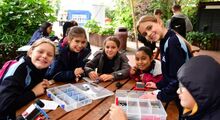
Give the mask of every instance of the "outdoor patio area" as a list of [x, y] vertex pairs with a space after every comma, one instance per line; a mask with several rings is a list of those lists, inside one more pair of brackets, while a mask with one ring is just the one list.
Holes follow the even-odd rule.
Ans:
[[[127, 41], [127, 47], [126, 51], [127, 49], [126, 53], [129, 59], [129, 61], [130, 65], [134, 65], [135, 64], [134, 62], [134, 58], [135, 60], [134, 56], [136, 49], [136, 43], [135, 41], [131, 42], [133, 41]], [[217, 61], [220, 63], [220, 51], [216, 51], [204, 50], [200, 50], [199, 52], [195, 52], [194, 55], [194, 56], [203, 55], [208, 55], [212, 57]], [[97, 49], [100, 49], [100, 47], [92, 46], [92, 50], [93, 54]], [[139, 47], [143, 46], [143, 44], [139, 42], [138, 41], [138, 45]]]

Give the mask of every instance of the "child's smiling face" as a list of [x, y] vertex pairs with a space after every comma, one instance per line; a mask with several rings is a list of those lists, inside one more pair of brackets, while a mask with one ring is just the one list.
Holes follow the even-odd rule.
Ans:
[[38, 46], [32, 49], [29, 55], [31, 58], [31, 60], [34, 65], [37, 69], [42, 69], [46, 68], [51, 64], [55, 54], [54, 51], [54, 47], [51, 45], [47, 43], [43, 43]]
[[163, 36], [163, 29], [161, 24], [156, 22], [146, 21], [148, 22], [144, 22], [140, 23], [139, 29], [138, 29], [140, 33], [142, 36], [146, 37], [147, 40], [154, 42], [159, 41], [162, 37], [163, 39], [164, 34]]
[[140, 70], [145, 70], [149, 68], [153, 59], [150, 58], [148, 54], [147, 54], [143, 51], [137, 51], [135, 55], [136, 65]]
[[71, 40], [69, 40], [69, 44], [70, 50], [75, 52], [78, 53], [84, 48], [86, 47], [86, 42], [87, 42], [85, 37], [83, 36], [79, 36], [77, 37], [73, 37], [73, 39]]
[[108, 58], [111, 59], [116, 55], [119, 50], [119, 49], [117, 45], [114, 41], [107, 41], [105, 44], [104, 50]]

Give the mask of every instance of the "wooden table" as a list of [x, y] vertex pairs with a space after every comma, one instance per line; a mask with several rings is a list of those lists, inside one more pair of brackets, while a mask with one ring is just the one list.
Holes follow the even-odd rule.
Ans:
[[[92, 103], [83, 107], [73, 110], [69, 112], [64, 111], [63, 109], [59, 107], [55, 110], [51, 111], [47, 111], [48, 114], [51, 119], [52, 120], [60, 119], [63, 120], [73, 120], [77, 119], [90, 120], [96, 120], [101, 119], [108, 120], [109, 118], [109, 109], [112, 103], [114, 103], [115, 97], [114, 95], [108, 97], [92, 101]], [[121, 80], [119, 81], [123, 86], [119, 89], [127, 90], [131, 90], [135, 84], [135, 81], [133, 80]], [[107, 89], [113, 91], [114, 93], [117, 89], [116, 85], [115, 85], [118, 81], [114, 81], [116, 82], [102, 82], [98, 84], [101, 86], [107, 88]], [[17, 110], [16, 114], [19, 115], [29, 107], [34, 101], [32, 101], [27, 105], [18, 110]], [[44, 96], [38, 97], [41, 99], [49, 99], [46, 95], [42, 95]], [[52, 87], [65, 84], [63, 83], [55, 83]]]

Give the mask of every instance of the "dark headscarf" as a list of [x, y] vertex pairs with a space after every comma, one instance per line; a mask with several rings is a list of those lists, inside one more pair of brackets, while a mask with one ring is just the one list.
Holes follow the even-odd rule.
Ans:
[[198, 56], [192, 58], [181, 67], [178, 72], [178, 79], [183, 85], [188, 90], [195, 100], [198, 106], [198, 110], [194, 115], [190, 116], [191, 119], [195, 119], [199, 120], [203, 119], [216, 120], [220, 118], [220, 88], [219, 90], [220, 84], [220, 64], [211, 57], [209, 56]]

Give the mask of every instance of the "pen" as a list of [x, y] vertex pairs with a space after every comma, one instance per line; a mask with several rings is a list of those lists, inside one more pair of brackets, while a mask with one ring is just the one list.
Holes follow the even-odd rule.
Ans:
[[118, 106], [118, 96], [117, 98], [116, 96], [115, 101], [116, 106]]

